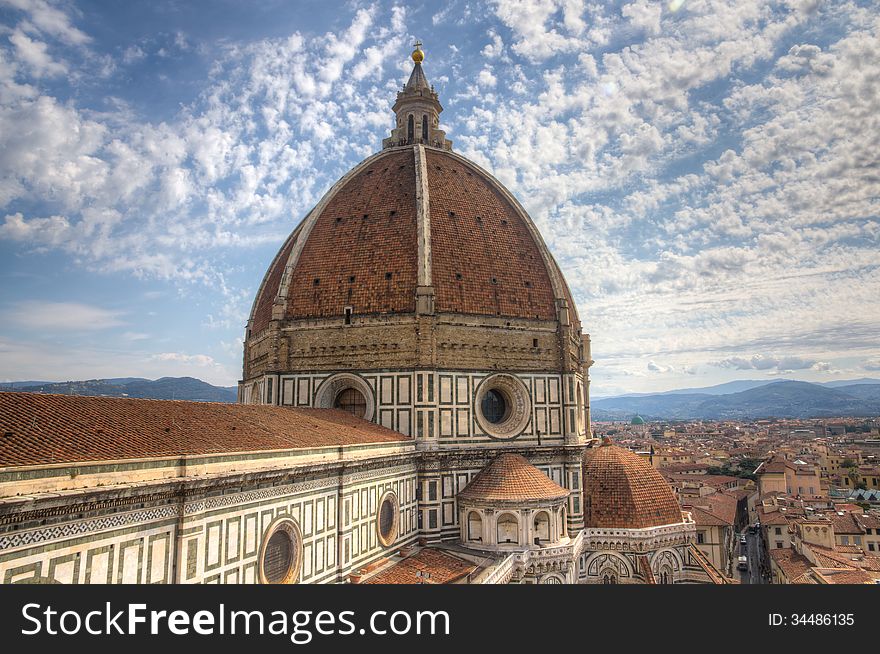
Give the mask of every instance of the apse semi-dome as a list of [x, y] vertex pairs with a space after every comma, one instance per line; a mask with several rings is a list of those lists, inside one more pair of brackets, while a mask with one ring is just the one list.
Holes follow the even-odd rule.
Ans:
[[587, 528], [620, 528], [635, 529], [677, 524], [683, 521], [681, 510], [671, 487], [658, 471], [643, 458], [628, 449], [616, 446], [606, 437], [600, 447], [590, 448], [584, 454], [583, 474], [584, 484], [584, 523]]
[[583, 334], [572, 296], [560, 269], [532, 220], [514, 196], [489, 173], [454, 151], [439, 123], [440, 103], [422, 68], [423, 51], [416, 49], [412, 74], [394, 102], [395, 123], [381, 150], [360, 163], [336, 182], [286, 239], [259, 286], [247, 326], [240, 400], [244, 402], [342, 408], [408, 434], [441, 440], [468, 438], [473, 444], [522, 439], [545, 443], [582, 440], [588, 432], [588, 393], [589, 337]]

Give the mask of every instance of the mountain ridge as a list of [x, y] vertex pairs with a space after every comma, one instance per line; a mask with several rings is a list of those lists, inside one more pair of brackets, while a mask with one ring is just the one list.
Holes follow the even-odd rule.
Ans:
[[164, 377], [154, 380], [143, 378], [123, 377], [117, 378], [59, 382], [48, 382], [25, 386], [20, 382], [11, 382], [0, 384], [0, 391], [9, 392], [52, 393], [70, 395], [125, 397], [144, 399], [178, 400], [233, 403], [237, 401], [237, 388], [215, 386], [193, 377]]
[[598, 399], [590, 403], [594, 420], [620, 420], [637, 414], [647, 418], [664, 419], [751, 419], [775, 417], [784, 418], [798, 418], [848, 416], [858, 417], [880, 415], [880, 380], [863, 379], [851, 383], [833, 381], [835, 385], [789, 380], [775, 380], [737, 392], [718, 394], [689, 392], [685, 389], [652, 394], [616, 396]]

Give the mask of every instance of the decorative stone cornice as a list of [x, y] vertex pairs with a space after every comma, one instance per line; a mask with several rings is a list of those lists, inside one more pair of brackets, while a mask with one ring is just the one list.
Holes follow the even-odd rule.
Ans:
[[606, 528], [585, 528], [582, 533], [582, 546], [584, 550], [589, 551], [611, 550], [616, 551], [642, 553], [664, 548], [690, 544], [695, 538], [696, 532], [694, 523], [685, 521], [676, 524], [640, 529]]

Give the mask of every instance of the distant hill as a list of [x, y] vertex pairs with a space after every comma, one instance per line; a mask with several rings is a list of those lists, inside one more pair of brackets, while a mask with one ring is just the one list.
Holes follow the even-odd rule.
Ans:
[[802, 418], [830, 416], [880, 416], [880, 385], [872, 380], [834, 387], [812, 383], [786, 380], [767, 383], [741, 391], [723, 394], [670, 392], [637, 396], [624, 396], [594, 400], [590, 405], [595, 420], [623, 420], [637, 414], [647, 418], [670, 419], [751, 419], [773, 417]]
[[[737, 380], [734, 381], [706, 387], [700, 387], [670, 390], [659, 393], [628, 393], [614, 397], [644, 397], [660, 395], [691, 395], [695, 394], [714, 395], [728, 394], [746, 390], [765, 385], [769, 382], [765, 380]], [[611, 396], [601, 397], [598, 396], [593, 399], [606, 399]]]
[[849, 387], [855, 385], [880, 385], [880, 379], [868, 378], [859, 378], [861, 379], [849, 380], [837, 380], [829, 382], [823, 382], [819, 384], [821, 385], [832, 388]]
[[142, 378], [122, 378], [75, 381], [56, 383], [48, 382], [25, 385], [19, 382], [0, 384], [0, 391], [10, 391], [75, 395], [121, 397], [128, 397], [148, 399], [166, 399], [233, 403], [237, 401], [237, 387], [218, 387], [192, 377], [164, 377], [156, 380], [150, 380]]

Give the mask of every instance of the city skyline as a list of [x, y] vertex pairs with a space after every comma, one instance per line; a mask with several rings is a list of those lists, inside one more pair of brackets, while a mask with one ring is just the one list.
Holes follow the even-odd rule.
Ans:
[[243, 326], [263, 273], [283, 240], [340, 174], [379, 148], [393, 120], [389, 102], [410, 71], [407, 54], [415, 37], [425, 43], [425, 68], [445, 107], [441, 120], [457, 150], [487, 169], [522, 200], [563, 269], [594, 347], [594, 394], [658, 391], [764, 377], [815, 381], [877, 376], [879, 370], [877, 289], [877, 130], [878, 9], [869, 4], [680, 2], [591, 5], [520, 2], [476, 6], [452, 2], [439, 12], [430, 6], [358, 3], [337, 7], [308, 3], [247, 8], [209, 2], [126, 6], [0, 0], [0, 244], [4, 327], [0, 332], [0, 378], [61, 380], [129, 376], [190, 375], [228, 386], [240, 378]]

